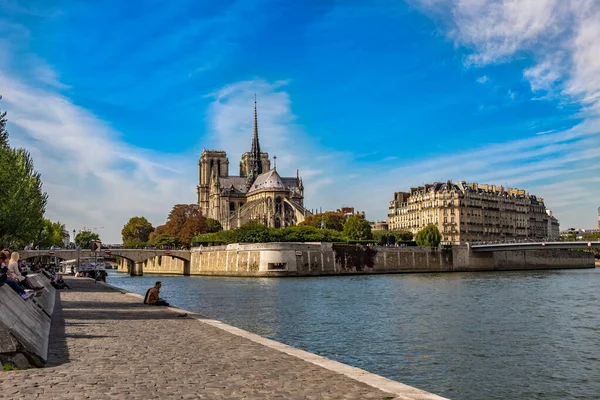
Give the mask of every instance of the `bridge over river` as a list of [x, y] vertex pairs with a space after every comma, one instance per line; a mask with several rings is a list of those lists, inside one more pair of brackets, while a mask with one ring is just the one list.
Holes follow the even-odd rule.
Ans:
[[576, 249], [591, 249], [593, 248], [600, 249], [600, 241], [544, 241], [542, 242], [515, 242], [476, 244], [470, 244], [470, 249], [474, 252], [485, 252], [508, 251], [546, 250], [557, 249], [563, 249], [567, 250]]
[[19, 251], [20, 259], [28, 259], [36, 257], [50, 256], [61, 260], [88, 259], [105, 256], [120, 257], [133, 263], [132, 274], [140, 275], [143, 274], [143, 265], [147, 260], [154, 259], [159, 256], [170, 257], [183, 261], [183, 275], [189, 275], [189, 267], [191, 259], [191, 250], [171, 250], [149, 249], [102, 249], [98, 251], [69, 249], [59, 250], [23, 250]]

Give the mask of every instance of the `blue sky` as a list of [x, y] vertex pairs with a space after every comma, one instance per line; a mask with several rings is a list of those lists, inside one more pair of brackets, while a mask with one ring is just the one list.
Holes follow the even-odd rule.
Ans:
[[173, 204], [196, 202], [197, 163], [202, 147], [227, 150], [233, 174], [241, 153], [250, 147], [254, 92], [258, 99], [261, 148], [278, 157], [278, 171], [293, 176], [297, 167], [304, 178], [308, 208], [336, 209], [346, 204], [365, 211], [370, 220], [384, 219], [393, 193], [430, 181], [467, 180], [522, 188], [544, 198], [563, 227], [594, 227], [600, 199], [600, 4], [593, 0], [447, 0], [371, 1], [304, 1], [296, 4], [285, 1], [62, 1], [0, 0], [0, 108], [9, 111], [11, 143], [31, 150], [50, 197], [46, 216], [66, 223], [68, 229], [96, 228], [106, 242], [120, 242], [120, 230], [130, 216], [143, 215], [156, 225], [163, 223]]

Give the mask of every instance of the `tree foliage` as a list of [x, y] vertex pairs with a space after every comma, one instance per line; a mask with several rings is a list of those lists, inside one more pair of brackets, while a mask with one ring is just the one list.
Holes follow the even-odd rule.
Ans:
[[206, 233], [214, 233], [219, 232], [223, 230], [222, 226], [219, 221], [216, 220], [211, 218], [207, 218], [206, 221], [206, 230], [205, 228]]
[[59, 222], [53, 222], [47, 219], [43, 219], [43, 226], [33, 244], [41, 248], [45, 248], [53, 246], [63, 246], [63, 237], [68, 234], [65, 229], [65, 225]]
[[193, 241], [193, 245], [197, 245], [243, 243], [286, 242], [341, 242], [346, 240], [339, 231], [328, 229], [320, 229], [310, 226], [291, 226], [283, 228], [269, 228], [259, 223], [251, 222], [233, 230], [223, 231], [216, 233], [209, 233], [196, 236]]
[[48, 196], [42, 191], [42, 184], [40, 174], [35, 171], [33, 161], [29, 153], [24, 149], [14, 149], [10, 147], [8, 139], [6, 112], [0, 112], [0, 182], [3, 182], [0, 186], [0, 246], [5, 247], [20, 247], [33, 242], [39, 235], [44, 226], [43, 217]]
[[154, 228], [150, 222], [144, 217], [140, 217], [136, 216], [131, 218], [123, 228], [121, 232], [123, 245], [127, 247], [142, 247], [146, 245], [149, 239], [150, 235], [154, 230]]
[[183, 246], [179, 238], [175, 236], [165, 233], [160, 233], [155, 235], [149, 240], [148, 245], [158, 248], [177, 248]]
[[311, 226], [317, 228], [331, 229], [339, 231], [343, 231], [344, 224], [345, 220], [344, 214], [340, 212], [326, 212], [324, 213], [316, 214], [308, 217], [302, 222], [298, 226]]
[[419, 231], [415, 237], [415, 240], [418, 246], [425, 247], [435, 247], [439, 246], [440, 242], [441, 242], [442, 236], [438, 229], [436, 225], [430, 224], [424, 228]]
[[355, 214], [346, 219], [343, 228], [343, 233], [346, 238], [353, 240], [369, 240], [373, 238], [371, 227], [368, 221], [365, 220], [365, 218], [358, 214]]
[[[8, 137], [8, 133], [6, 129], [7, 119], [6, 117], [7, 113], [6, 111], [0, 111], [0, 148], [8, 148], [9, 146]], [[0, 94], [0, 99], [1, 101], [2, 97]]]
[[405, 230], [400, 230], [396, 231], [390, 231], [390, 233], [394, 235], [396, 237], [397, 241], [412, 241], [414, 236], [412, 232]]
[[600, 240], [600, 232], [595, 232], [597, 233], [588, 233], [583, 235], [583, 238], [586, 240]]
[[176, 204], [173, 208], [164, 227], [164, 233], [168, 234], [179, 239], [182, 245], [189, 246], [193, 237], [199, 234], [206, 232], [207, 226], [206, 217], [203, 216], [197, 204]]
[[75, 238], [75, 242], [77, 246], [81, 247], [83, 249], [90, 249], [91, 245], [91, 242], [96, 240], [100, 240], [100, 238], [98, 234], [94, 232], [88, 231], [82, 231], [77, 234]]

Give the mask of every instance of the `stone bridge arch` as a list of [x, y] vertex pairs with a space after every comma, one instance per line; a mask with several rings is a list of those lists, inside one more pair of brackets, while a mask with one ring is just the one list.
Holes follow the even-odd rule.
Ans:
[[[94, 252], [90, 250], [84, 250], [66, 249], [64, 250], [25, 250], [19, 251], [21, 259], [29, 259], [35, 257], [46, 256], [55, 257], [62, 260], [77, 259], [78, 254], [80, 258], [90, 258], [108, 255], [113, 256], [120, 257], [127, 260], [132, 263], [130, 270], [131, 276], [141, 276], [144, 272], [144, 265], [149, 260], [153, 260], [157, 257], [170, 257], [174, 259], [181, 260], [183, 264], [179, 274], [189, 275], [190, 271], [190, 266], [191, 252], [188, 250], [173, 250], [151, 249], [103, 249], [100, 251]], [[161, 273], [161, 271], [150, 271]]]
[[[120, 257], [125, 259], [132, 263], [129, 272], [132, 276], [142, 276], [145, 270], [150, 269], [146, 272], [153, 273], [170, 273], [190, 275], [190, 266], [191, 252], [188, 250], [169, 250], [147, 249], [110, 249], [110, 254], [114, 256]], [[158, 258], [158, 264], [161, 264], [162, 257], [168, 257], [182, 262], [179, 270], [173, 270], [156, 268], [155, 262]], [[149, 269], [148, 264], [152, 264]], [[173, 264], [170, 261], [169, 265]]]

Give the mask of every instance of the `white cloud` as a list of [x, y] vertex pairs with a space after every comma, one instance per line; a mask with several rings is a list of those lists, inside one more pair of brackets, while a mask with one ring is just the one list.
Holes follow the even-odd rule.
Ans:
[[[548, 131], [538, 132], [535, 138], [499, 145], [496, 149], [504, 148], [507, 159], [515, 161], [512, 166], [484, 150], [471, 152], [473, 158], [485, 157], [485, 166], [468, 174], [472, 176], [528, 184], [530, 191], [538, 190], [550, 206], [556, 206], [557, 215], [563, 213], [568, 225], [595, 226], [594, 215], [600, 193], [597, 162], [600, 151], [600, 124], [598, 118], [600, 114], [600, 2], [595, 0], [409, 0], [431, 16], [446, 21], [448, 26], [447, 35], [459, 45], [471, 51], [466, 60], [467, 66], [480, 66], [526, 58], [531, 59], [534, 63], [523, 71], [524, 78], [528, 80], [537, 100], [561, 97], [563, 103], [577, 102], [583, 106], [582, 115], [588, 120], [571, 130], [562, 132]], [[542, 159], [526, 155], [539, 151], [546, 153]], [[564, 199], [572, 200], [578, 198], [576, 207]], [[577, 179], [576, 186], [570, 183]]]
[[130, 146], [118, 139], [118, 134], [88, 111], [75, 105], [68, 99], [52, 91], [36, 88], [0, 72], [0, 85], [3, 97], [1, 107], [8, 110], [10, 140], [12, 145], [27, 148], [32, 154], [36, 168], [42, 175], [45, 190], [50, 195], [46, 214], [48, 218], [65, 223], [70, 232], [74, 229], [104, 227], [99, 232], [105, 242], [117, 243], [121, 240], [120, 230], [130, 217], [138, 215], [146, 216], [154, 225], [163, 224], [172, 206], [177, 203], [195, 202], [195, 161], [193, 157], [175, 158]]
[[473, 52], [467, 57], [467, 64], [476, 66], [509, 61], [524, 54], [534, 60], [534, 65], [524, 70], [524, 77], [529, 80], [532, 90], [550, 92], [556, 87], [564, 95], [571, 96], [585, 105], [589, 111], [597, 115], [600, 111], [600, 3], [596, 0], [458, 0], [454, 2], [425, 0], [412, 0], [428, 13], [446, 19], [449, 24], [448, 35], [460, 46], [464, 46]]
[[549, 130], [545, 131], [541, 131], [536, 133], [536, 135], [542, 135], [550, 133], [555, 132], [555, 130]]
[[[211, 146], [216, 149], [225, 150], [228, 156], [231, 175], [239, 175], [239, 163], [242, 153], [250, 151], [253, 132], [253, 110], [255, 93], [257, 98], [258, 126], [261, 150], [269, 153], [273, 166], [273, 156], [277, 156], [277, 168], [282, 176], [295, 176], [298, 168], [306, 188], [305, 201], [307, 208], [316, 207], [326, 200], [330, 191], [326, 189], [332, 182], [333, 176], [339, 176], [342, 167], [335, 152], [319, 149], [317, 144], [295, 124], [296, 117], [292, 111], [290, 95], [285, 91], [288, 81], [278, 81], [271, 83], [259, 79], [230, 84], [209, 95], [214, 99], [209, 108], [209, 131], [212, 135]], [[316, 158], [324, 162], [315, 162]]]
[[483, 75], [485, 76], [482, 76], [476, 80], [479, 83], [483, 84], [487, 82], [488, 82], [489, 79], [487, 75]]

